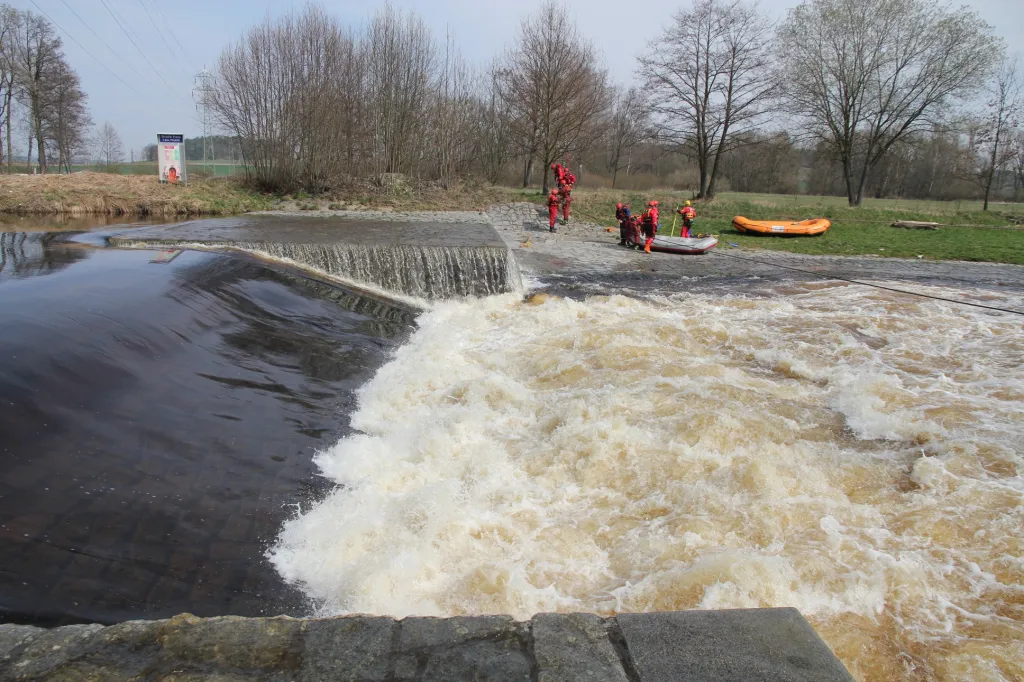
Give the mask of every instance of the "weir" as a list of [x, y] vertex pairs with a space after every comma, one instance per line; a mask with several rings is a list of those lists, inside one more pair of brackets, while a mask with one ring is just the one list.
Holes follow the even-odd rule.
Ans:
[[108, 238], [113, 246], [144, 248], [173, 246], [240, 251], [293, 264], [318, 273], [393, 294], [430, 300], [509, 293], [522, 290], [521, 276], [516, 261], [484, 214], [445, 213], [429, 214], [426, 219], [406, 214], [352, 213], [322, 217], [257, 215], [226, 219], [200, 220], [175, 225], [132, 229]]

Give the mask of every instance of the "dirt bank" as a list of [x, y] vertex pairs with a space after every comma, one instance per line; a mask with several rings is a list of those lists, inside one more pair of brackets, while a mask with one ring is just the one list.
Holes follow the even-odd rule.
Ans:
[[172, 216], [177, 215], [228, 214], [270, 208], [272, 198], [247, 190], [231, 179], [196, 179], [186, 186], [161, 184], [155, 176], [134, 176], [89, 172], [81, 172], [68, 175], [0, 175], [0, 213], [17, 214], [35, 214]]

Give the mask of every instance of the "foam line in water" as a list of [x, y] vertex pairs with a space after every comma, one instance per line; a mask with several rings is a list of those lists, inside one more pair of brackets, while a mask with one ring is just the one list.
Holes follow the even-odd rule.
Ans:
[[269, 556], [283, 576], [304, 589], [324, 614], [363, 612], [398, 616], [508, 613], [524, 618], [541, 611], [640, 611], [672, 609], [795, 606], [808, 616], [844, 662], [860, 679], [983, 679], [1009, 679], [1024, 666], [1024, 537], [1024, 452], [1024, 334], [1016, 318], [854, 286], [814, 284], [770, 300], [692, 295], [645, 301], [615, 296], [527, 303], [514, 296], [438, 304], [420, 318], [418, 332], [361, 391], [352, 426], [361, 431], [315, 456], [322, 474], [340, 486], [328, 498], [286, 524]]

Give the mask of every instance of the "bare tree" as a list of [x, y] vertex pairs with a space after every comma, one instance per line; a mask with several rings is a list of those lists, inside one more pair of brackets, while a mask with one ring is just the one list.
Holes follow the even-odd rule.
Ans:
[[990, 28], [975, 13], [965, 9], [950, 11], [925, 0], [806, 0], [790, 12], [778, 35], [790, 109], [808, 122], [815, 135], [828, 143], [842, 165], [849, 205], [859, 206], [870, 171], [899, 140], [927, 129], [957, 101], [972, 95], [985, 80], [1001, 49]]
[[430, 33], [422, 19], [412, 14], [405, 14], [387, 4], [372, 20], [366, 39], [369, 98], [372, 105], [374, 128], [374, 159], [378, 171], [384, 173], [403, 173], [409, 171], [422, 150], [422, 135], [437, 58], [437, 51]]
[[720, 161], [756, 124], [774, 87], [774, 77], [769, 60], [774, 51], [766, 48], [773, 26], [754, 4], [746, 4], [740, 0], [695, 0], [693, 6], [676, 14], [670, 27], [651, 43], [648, 53], [639, 59], [639, 73], [651, 95], [652, 107], [660, 139], [682, 150], [696, 160], [700, 171], [699, 197], [713, 197]]
[[12, 109], [16, 82], [17, 50], [22, 20], [21, 13], [8, 5], [0, 5], [0, 127], [6, 128], [6, 153], [0, 143], [0, 163], [5, 157], [7, 162], [7, 172], [11, 171], [11, 128], [13, 113]]
[[1018, 57], [1004, 58], [999, 65], [990, 88], [990, 98], [986, 103], [986, 113], [978, 117], [972, 131], [972, 148], [978, 161], [974, 174], [983, 192], [983, 210], [988, 210], [993, 185], [998, 173], [1010, 163], [1015, 150], [1011, 144], [1021, 110], [1021, 79], [1018, 70]]
[[613, 98], [607, 130], [607, 150], [605, 165], [612, 176], [612, 188], [615, 188], [619, 170], [626, 170], [628, 176], [634, 150], [642, 142], [650, 137], [650, 129], [649, 106], [646, 100], [635, 87], [628, 90], [617, 89]]
[[83, 149], [87, 142], [88, 131], [92, 124], [86, 106], [87, 97], [81, 87], [79, 77], [62, 58], [47, 81], [48, 87], [44, 111], [45, 129], [58, 155], [58, 168], [71, 172], [72, 159]]
[[431, 121], [431, 137], [433, 141], [433, 154], [436, 159], [436, 170], [438, 178], [444, 187], [452, 187], [459, 171], [467, 165], [471, 146], [470, 134], [473, 123], [474, 103], [470, 87], [469, 69], [457, 50], [450, 34], [446, 38], [443, 56], [434, 91]]
[[510, 114], [515, 138], [526, 159], [523, 184], [528, 184], [534, 159], [539, 159], [544, 166], [543, 189], [548, 190], [548, 167], [552, 162], [584, 147], [601, 131], [595, 124], [601, 120], [608, 106], [607, 74], [600, 68], [595, 47], [582, 37], [577, 27], [569, 20], [567, 8], [554, 0], [546, 0], [536, 14], [523, 22], [517, 43], [507, 54], [498, 75], [500, 98]]
[[[17, 89], [17, 96], [27, 108], [32, 125], [32, 136], [37, 146], [39, 172], [46, 173], [48, 165], [46, 153], [45, 122], [45, 100], [53, 77], [63, 59], [60, 39], [56, 36], [53, 27], [44, 18], [25, 11], [22, 15], [17, 41], [15, 64]], [[31, 157], [32, 138], [30, 139], [28, 157]]]
[[123, 143], [117, 131], [111, 123], [107, 120], [97, 132], [95, 143], [96, 151], [106, 166], [123, 160], [124, 154]]
[[1011, 164], [1013, 172], [1013, 200], [1017, 202], [1019, 193], [1024, 187], [1024, 130], [1019, 130], [1013, 137], [1011, 144]]
[[477, 159], [486, 178], [493, 183], [499, 182], [514, 154], [515, 146], [511, 116], [501, 102], [499, 79], [500, 65], [496, 63], [490, 68], [490, 76], [486, 89], [479, 97], [476, 106], [477, 111], [476, 126], [474, 137], [477, 149]]

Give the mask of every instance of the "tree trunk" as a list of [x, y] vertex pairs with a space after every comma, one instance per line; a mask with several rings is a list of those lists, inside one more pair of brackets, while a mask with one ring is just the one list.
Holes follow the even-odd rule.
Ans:
[[33, 143], [33, 135], [30, 133], [28, 136], [28, 150], [26, 158], [26, 173], [31, 173], [31, 154]]
[[616, 184], [618, 168], [617, 167], [613, 170], [613, 174], [611, 188], [614, 189], [616, 188]]
[[528, 188], [530, 183], [532, 179], [532, 175], [533, 165], [534, 160], [531, 154], [527, 159], [524, 170], [523, 181], [523, 189]]
[[9, 175], [11, 171], [12, 155], [12, 134], [11, 130], [12, 124], [11, 108], [12, 102], [12, 93], [9, 88], [6, 98], [6, 109], [7, 113], [6, 128], [6, 139], [8, 156], [7, 157], [7, 171]]

